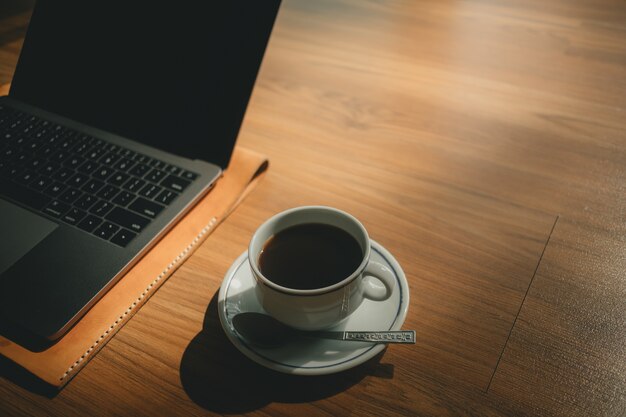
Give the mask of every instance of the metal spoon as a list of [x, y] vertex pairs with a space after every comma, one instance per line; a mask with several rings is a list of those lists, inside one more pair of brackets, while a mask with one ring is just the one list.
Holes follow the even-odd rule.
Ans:
[[395, 331], [307, 331], [295, 329], [284, 324], [270, 316], [265, 314], [253, 312], [245, 312], [237, 314], [233, 317], [232, 322], [236, 331], [250, 343], [263, 347], [275, 347], [296, 336], [330, 339], [346, 341], [353, 341], [377, 343], [390, 343], [411, 344], [415, 343], [415, 330]]

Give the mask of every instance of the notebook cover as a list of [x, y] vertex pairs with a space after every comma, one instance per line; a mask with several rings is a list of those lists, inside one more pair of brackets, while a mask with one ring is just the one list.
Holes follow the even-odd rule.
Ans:
[[0, 335], [0, 353], [51, 385], [61, 388], [83, 368], [86, 364], [124, 325], [165, 281], [193, 252], [253, 188], [268, 166], [267, 158], [253, 151], [236, 147], [228, 168], [212, 190], [172, 229], [58, 342], [44, 351], [33, 352]]

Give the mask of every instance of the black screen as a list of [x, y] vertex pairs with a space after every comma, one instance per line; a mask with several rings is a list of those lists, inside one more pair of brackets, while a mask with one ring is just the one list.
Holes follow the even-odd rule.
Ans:
[[228, 163], [281, 0], [241, 0], [205, 1], [179, 0], [166, 2], [139, 0], [39, 0], [36, 4], [12, 84], [10, 97], [78, 121], [185, 157], [213, 162], [224, 168]]

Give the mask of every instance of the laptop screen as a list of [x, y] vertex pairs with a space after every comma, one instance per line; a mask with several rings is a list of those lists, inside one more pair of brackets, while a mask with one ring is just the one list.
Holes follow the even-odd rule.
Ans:
[[11, 87], [10, 97], [75, 120], [185, 157], [213, 162], [224, 168], [228, 163], [281, 0], [175, 1], [164, 2], [141, 0], [39, 0], [36, 5]]

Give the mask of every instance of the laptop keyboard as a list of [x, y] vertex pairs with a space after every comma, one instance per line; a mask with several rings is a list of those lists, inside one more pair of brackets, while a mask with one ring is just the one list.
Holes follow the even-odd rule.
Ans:
[[0, 194], [54, 218], [123, 247], [145, 229], [152, 220], [197, 178], [197, 174], [139, 153], [0, 104]]

